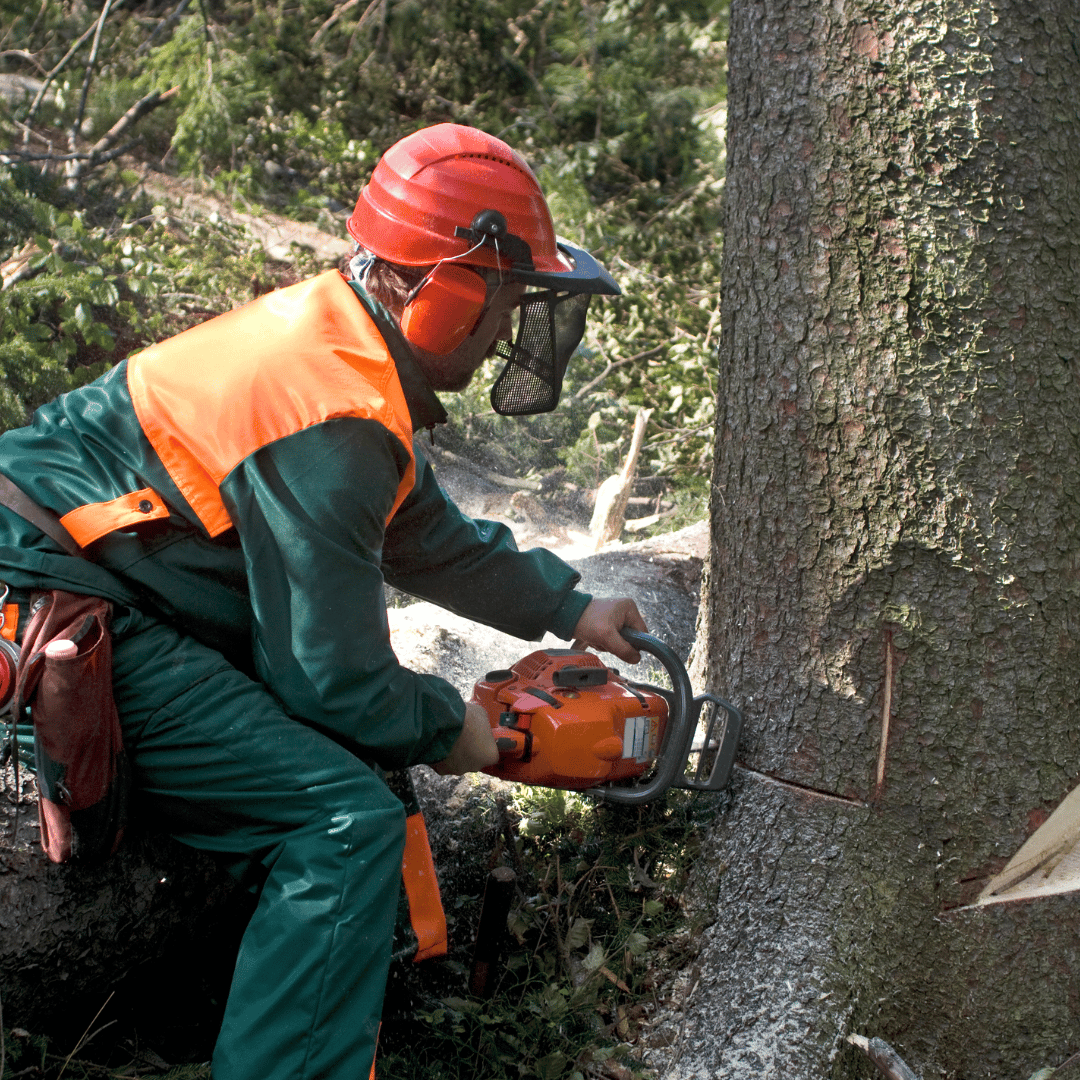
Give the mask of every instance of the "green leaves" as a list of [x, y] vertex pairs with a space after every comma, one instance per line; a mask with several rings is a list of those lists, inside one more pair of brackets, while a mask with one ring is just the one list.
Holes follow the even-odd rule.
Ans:
[[[699, 497], [711, 454], [720, 261], [719, 209], [724, 163], [713, 115], [723, 100], [726, 4], [692, 0], [660, 5], [648, 0], [466, 0], [446, 6], [403, 2], [349, 7], [323, 0], [239, 5], [227, 2], [194, 5], [174, 24], [163, 11], [115, 7], [106, 26], [89, 104], [93, 129], [99, 134], [142, 95], [178, 87], [176, 98], [138, 121], [148, 161], [202, 179], [255, 205], [268, 205], [336, 232], [383, 147], [417, 126], [448, 120], [473, 124], [504, 137], [531, 162], [546, 188], [558, 231], [595, 252], [621, 282], [623, 297], [594, 302], [582, 350], [569, 369], [563, 403], [555, 415], [506, 423], [490, 414], [485, 386], [451, 405], [455, 421], [503, 459], [492, 467], [549, 472], [562, 467], [568, 484], [591, 488], [620, 467], [627, 429], [638, 406], [654, 409], [638, 473]], [[63, 318], [54, 353], [80, 364], [80, 348], [100, 355], [123, 347], [132, 312], [104, 318], [102, 310], [128, 299], [151, 320], [149, 301], [163, 291], [203, 298], [202, 311], [225, 310], [242, 297], [230, 272], [219, 273], [215, 261], [236, 262], [228, 252], [194, 253], [190, 270], [173, 263], [165, 242], [160, 256], [127, 250], [116, 270], [119, 299], [82, 296], [93, 317]], [[43, 243], [49, 274], [70, 277], [109, 260], [96, 229], [107, 215], [44, 222], [37, 201], [36, 232], [81, 252], [78, 260]], [[35, 23], [15, 4], [10, 13], [47, 69], [85, 28], [85, 8], [58, 0]], [[50, 137], [61, 146], [74, 115], [83, 75], [78, 56], [52, 85], [57, 97], [38, 114], [55, 125]], [[28, 234], [19, 202], [0, 216], [0, 244]], [[165, 211], [158, 221], [180, 244], [197, 242], [187, 223], [178, 227]], [[155, 329], [182, 321], [187, 301], [159, 316]], [[139, 173], [126, 165], [116, 176], [129, 193]], [[96, 199], [84, 190], [88, 210]]]
[[583, 948], [588, 945], [594, 920], [578, 917], [573, 922], [565, 938], [565, 945], [567, 950], [571, 951]]
[[[385, 1080], [486, 1080], [605, 1077], [638, 1080], [646, 1075], [635, 1043], [644, 1005], [673, 952], [687, 947], [692, 911], [683, 905], [689, 867], [696, 851], [698, 826], [708, 823], [709, 806], [683, 793], [670, 793], [663, 803], [635, 809], [596, 805], [575, 793], [520, 787], [507, 814], [519, 823], [513, 849], [502, 857], [517, 868], [519, 895], [508, 922], [513, 938], [489, 998], [462, 997], [460, 979], [437, 1000], [428, 999], [410, 1013], [384, 1022], [378, 1071]], [[423, 981], [437, 984], [447, 973], [422, 972]]]
[[24, 424], [37, 406], [64, 391], [92, 380], [129, 353], [189, 324], [188, 299], [207, 293], [222, 311], [250, 297], [252, 278], [258, 279], [266, 260], [259, 243], [239, 229], [219, 222], [190, 222], [183, 235], [165, 209], [130, 222], [115, 218], [96, 225], [87, 211], [58, 208], [33, 193], [33, 177], [0, 168], [0, 201], [11, 209], [7, 251], [0, 251], [0, 258], [31, 241], [37, 249], [26, 265], [30, 274], [0, 290], [0, 427]]

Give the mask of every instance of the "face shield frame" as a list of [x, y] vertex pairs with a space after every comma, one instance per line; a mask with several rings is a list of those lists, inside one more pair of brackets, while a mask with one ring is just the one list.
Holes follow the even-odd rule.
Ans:
[[513, 341], [498, 340], [495, 347], [496, 355], [507, 361], [491, 387], [490, 398], [494, 412], [504, 416], [524, 416], [553, 411], [558, 405], [566, 369], [583, 336], [591, 293], [544, 290], [524, 294], [519, 304], [517, 333]]
[[501, 272], [505, 280], [530, 287], [519, 303], [517, 332], [513, 341], [499, 340], [494, 350], [506, 363], [492, 385], [490, 399], [494, 412], [506, 416], [526, 416], [552, 411], [558, 405], [566, 369], [584, 334], [588, 307], [593, 295], [618, 295], [622, 292], [611, 276], [585, 251], [558, 237], [557, 246], [568, 267], [565, 273], [541, 272], [519, 265]]

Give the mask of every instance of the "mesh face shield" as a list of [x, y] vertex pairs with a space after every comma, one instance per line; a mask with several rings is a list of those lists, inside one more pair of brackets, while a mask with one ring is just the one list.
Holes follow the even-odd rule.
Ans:
[[496, 343], [496, 353], [507, 362], [491, 388], [491, 404], [496, 413], [507, 416], [530, 415], [554, 410], [558, 402], [567, 365], [582, 339], [591, 293], [568, 293], [546, 290], [524, 294], [519, 308], [516, 338], [513, 342], [501, 340]]

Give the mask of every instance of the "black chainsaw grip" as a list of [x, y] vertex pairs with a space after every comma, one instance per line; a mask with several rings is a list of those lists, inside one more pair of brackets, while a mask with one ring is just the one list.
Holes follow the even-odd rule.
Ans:
[[688, 674], [680, 658], [668, 645], [653, 635], [623, 627], [621, 633], [625, 640], [639, 651], [649, 653], [661, 663], [670, 678], [673, 690], [669, 698], [669, 711], [668, 722], [656, 769], [651, 779], [640, 785], [625, 787], [610, 785], [589, 789], [589, 793], [606, 801], [624, 804], [641, 804], [661, 795], [672, 786], [684, 768], [693, 737], [693, 727], [696, 716], [693, 693]]

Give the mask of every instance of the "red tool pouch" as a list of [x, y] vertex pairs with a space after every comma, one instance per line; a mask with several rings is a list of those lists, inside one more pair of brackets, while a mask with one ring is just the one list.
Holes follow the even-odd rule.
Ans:
[[[130, 774], [112, 689], [112, 644], [108, 626], [112, 607], [103, 599], [57, 590], [35, 595], [23, 639], [17, 677], [17, 711], [28, 704], [33, 722], [42, 847], [51, 862], [74, 861], [86, 866], [100, 863], [118, 848], [126, 821]], [[64, 659], [46, 655], [48, 644], [59, 639], [73, 642], [76, 652]]]

